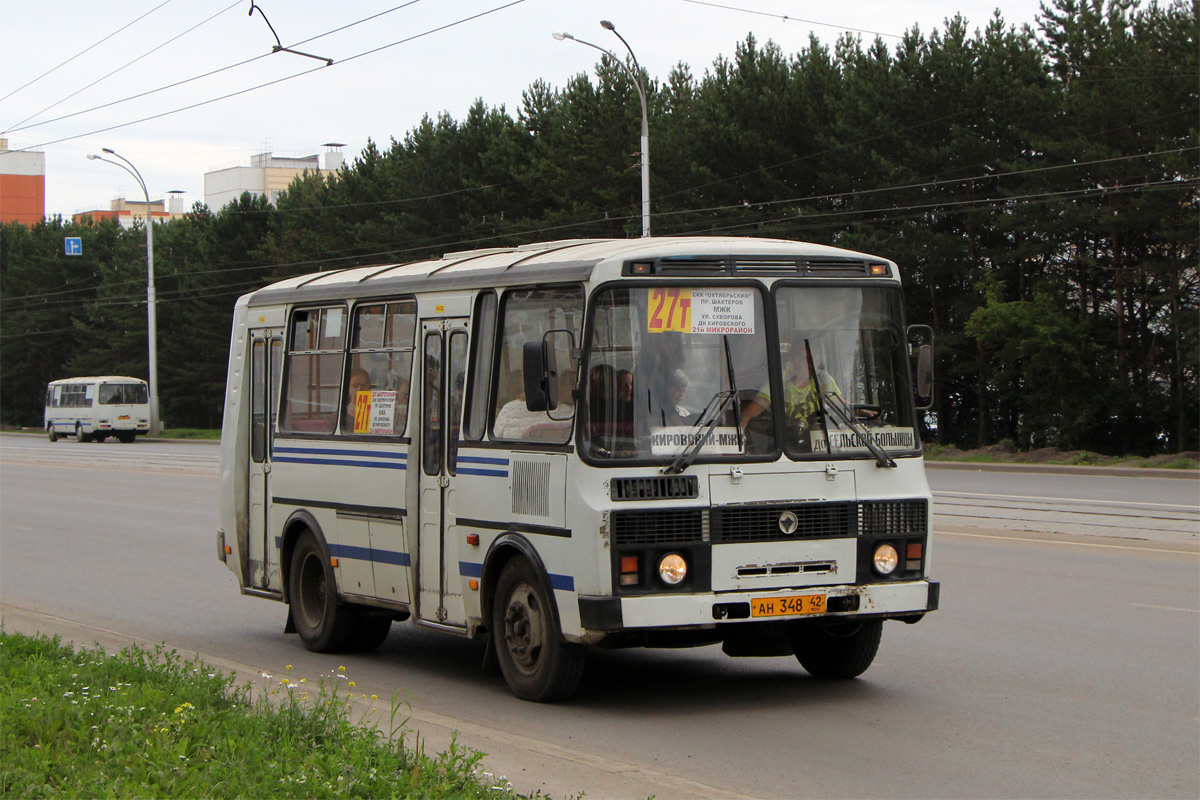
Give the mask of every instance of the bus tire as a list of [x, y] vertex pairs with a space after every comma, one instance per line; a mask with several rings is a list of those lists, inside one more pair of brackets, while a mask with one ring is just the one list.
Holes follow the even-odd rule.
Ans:
[[814, 677], [832, 679], [848, 679], [858, 677], [871, 665], [880, 644], [883, 620], [873, 620], [825, 622], [803, 620], [791, 623], [788, 629], [788, 637], [793, 647], [797, 659], [804, 669]]
[[136, 442], [136, 435], [132, 432], [121, 432], [116, 434], [119, 442], [126, 444], [130, 444]]
[[311, 531], [304, 531], [298, 541], [290, 563], [289, 576], [290, 604], [295, 628], [306, 648], [311, 651], [325, 653], [343, 652], [350, 647], [359, 623], [357, 608], [342, 602], [337, 597], [335, 576], [324, 546]]
[[520, 698], [537, 702], [555, 702], [572, 696], [579, 687], [585, 659], [583, 646], [567, 642], [562, 638], [550, 596], [543, 582], [529, 562], [524, 557], [515, 557], [503, 566], [497, 582], [492, 611], [492, 629], [496, 638], [495, 645], [501, 671], [512, 692]]
[[75, 427], [75, 438], [78, 443], [83, 443], [88, 441], [90, 437], [83, 433], [81, 426], [78, 422]]
[[47, 432], [48, 440], [52, 443], [57, 442], [58, 436], [53, 424], [47, 425]]

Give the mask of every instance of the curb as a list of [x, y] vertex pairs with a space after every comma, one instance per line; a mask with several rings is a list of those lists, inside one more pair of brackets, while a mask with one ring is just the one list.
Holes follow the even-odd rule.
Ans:
[[944, 469], [1007, 472], [1055, 474], [1092, 475], [1114, 477], [1143, 477], [1188, 479], [1200, 482], [1200, 470], [1107, 466], [1086, 466], [1051, 464], [1012, 464], [1002, 463], [935, 461], [925, 460], [926, 469]]

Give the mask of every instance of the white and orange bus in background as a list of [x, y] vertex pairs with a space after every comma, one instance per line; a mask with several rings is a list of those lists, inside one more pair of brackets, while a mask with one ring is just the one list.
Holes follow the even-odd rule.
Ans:
[[240, 298], [235, 309], [223, 427], [219, 557], [237, 577], [242, 593], [288, 603], [287, 629], [319, 652], [375, 649], [396, 621], [488, 642], [484, 665], [499, 670], [516, 696], [539, 701], [563, 700], [576, 690], [589, 648], [720, 645], [731, 656], [794, 654], [806, 671], [821, 678], [855, 678], [872, 664], [887, 619], [913, 623], [938, 606], [939, 584], [930, 580], [931, 514], [914, 398], [932, 395], [932, 353], [928, 328], [905, 326], [898, 266], [885, 258], [797, 241], [697, 237], [565, 241], [449, 254], [437, 260], [327, 271], [282, 281]]
[[137, 437], [148, 434], [150, 418], [148, 386], [146, 382], [136, 378], [124, 376], [68, 378], [51, 382], [47, 387], [44, 415], [44, 429], [50, 441], [55, 442], [61, 436], [73, 436], [80, 442], [101, 442], [112, 436], [124, 443], [133, 443]]

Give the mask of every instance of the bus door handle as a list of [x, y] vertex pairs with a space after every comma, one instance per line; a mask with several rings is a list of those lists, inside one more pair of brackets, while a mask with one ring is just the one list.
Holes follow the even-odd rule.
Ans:
[[438, 486], [442, 488], [448, 487], [450, 482], [448, 476], [444, 473], [438, 476]]

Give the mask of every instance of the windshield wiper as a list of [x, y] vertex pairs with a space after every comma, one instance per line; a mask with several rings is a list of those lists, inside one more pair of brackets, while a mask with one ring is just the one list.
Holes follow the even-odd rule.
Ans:
[[744, 452], [744, 446], [741, 419], [742, 414], [738, 388], [736, 382], [735, 372], [733, 367], [728, 336], [727, 334], [722, 336], [725, 351], [727, 368], [730, 390], [733, 394], [733, 399], [738, 448], [740, 452]]
[[807, 362], [817, 399], [819, 410], [825, 430], [827, 451], [832, 455], [832, 440], [829, 434], [828, 426], [825, 422], [826, 408], [825, 400], [830, 400], [828, 407], [836, 416], [860, 438], [876, 460], [876, 466], [894, 468], [898, 466], [888, 453], [874, 441], [866, 427], [855, 421], [851, 413], [847, 412], [843, 400], [834, 392], [822, 393], [811, 352], [810, 342], [806, 338], [805, 343]]
[[826, 396], [830, 402], [829, 407], [842, 422], [854, 431], [864, 443], [876, 460], [877, 467], [887, 467], [894, 468], [898, 465], [885, 450], [872, 439], [868, 430], [865, 426], [853, 419], [852, 415], [848, 413], [841, 399], [831, 392]]
[[716, 392], [701, 413], [695, 425], [700, 432], [696, 435], [696, 439], [687, 445], [672, 462], [661, 470], [662, 474], [672, 475], [681, 473], [692, 463], [715, 425], [730, 402], [736, 398], [736, 392], [732, 391]]

